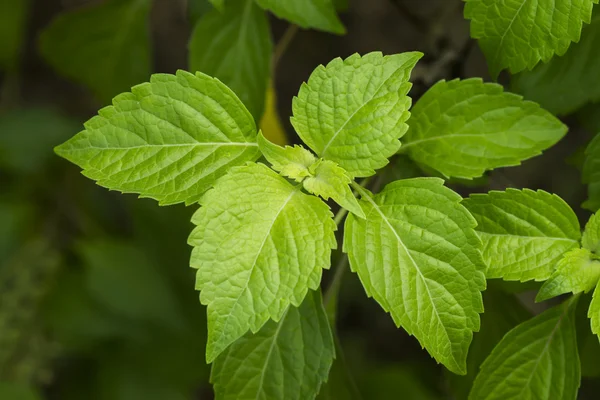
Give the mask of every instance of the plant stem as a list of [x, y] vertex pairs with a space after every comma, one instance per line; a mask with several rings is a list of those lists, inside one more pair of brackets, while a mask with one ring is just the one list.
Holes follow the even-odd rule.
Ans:
[[354, 189], [361, 197], [370, 197], [368, 193], [365, 189], [363, 185], [355, 182], [351, 182], [351, 185]]
[[272, 60], [272, 71], [275, 71], [283, 55], [287, 49], [294, 38], [299, 29], [297, 25], [290, 24], [281, 38], [278, 42], [274, 50]]
[[336, 214], [334, 218], [334, 221], [339, 228], [340, 224], [349, 211], [344, 208], [340, 208], [338, 212]]
[[[336, 299], [340, 288], [342, 279], [348, 264], [348, 258], [347, 254], [343, 253], [335, 268], [334, 276], [324, 295], [324, 304], [326, 309], [328, 308], [328, 304], [332, 299]], [[358, 192], [362, 197], [369, 194], [363, 189], [372, 179], [369, 177], [362, 180], [360, 184], [353, 181], [351, 184], [355, 188], [355, 192]], [[338, 227], [348, 212], [345, 208], [341, 208], [334, 217], [334, 221]], [[379, 180], [375, 181], [376, 186]]]

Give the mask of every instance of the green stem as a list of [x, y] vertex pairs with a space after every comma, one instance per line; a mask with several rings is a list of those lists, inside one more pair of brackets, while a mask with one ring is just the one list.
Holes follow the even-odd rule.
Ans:
[[370, 195], [364, 187], [364, 185], [360, 184], [357, 183], [353, 181], [351, 184], [351, 185], [356, 192], [361, 196], [361, 198], [365, 197], [369, 198], [371, 197]]
[[344, 208], [340, 208], [338, 212], [336, 214], [334, 218], [334, 221], [338, 227], [339, 227], [342, 221], [347, 214], [348, 212], [348, 210]]
[[[324, 295], [324, 304], [326, 309], [328, 309], [328, 305], [332, 299], [337, 299], [343, 277], [348, 265], [348, 257], [344, 252], [335, 268], [334, 276]], [[360, 197], [369, 196], [364, 187], [370, 182], [371, 178], [369, 177], [362, 180], [360, 184], [353, 181], [351, 184], [355, 191], [362, 196]], [[341, 208], [334, 217], [334, 221], [338, 227], [347, 214], [348, 210]], [[333, 307], [333, 314], [335, 317], [335, 304]], [[377, 185], [378, 181], [374, 183]]]

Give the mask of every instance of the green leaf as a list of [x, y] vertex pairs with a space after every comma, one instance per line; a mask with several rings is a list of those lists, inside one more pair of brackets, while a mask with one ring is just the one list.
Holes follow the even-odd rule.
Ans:
[[587, 315], [592, 300], [592, 296], [579, 296], [576, 313], [576, 327], [582, 378], [595, 378], [600, 377], [600, 363], [597, 362], [600, 358], [600, 342], [595, 334], [590, 330], [590, 321]]
[[327, 200], [331, 197], [341, 206], [364, 219], [364, 214], [349, 186], [352, 180], [343, 168], [339, 167], [336, 163], [328, 160], [319, 160], [309, 151], [300, 146], [289, 146], [281, 147], [269, 142], [260, 132], [258, 140], [260, 150], [275, 170], [279, 171], [282, 175], [303, 183], [304, 188], [309, 192], [322, 197]]
[[588, 317], [591, 322], [591, 329], [594, 334], [598, 335], [599, 340], [600, 338], [600, 281], [596, 287], [593, 294], [592, 300], [589, 307], [588, 312]]
[[188, 0], [187, 4], [187, 8], [188, 20], [193, 24], [197, 22], [200, 18], [209, 12], [215, 9], [214, 5], [208, 0]]
[[40, 38], [40, 51], [45, 60], [61, 74], [86, 86], [104, 103], [108, 103], [112, 97], [138, 83], [147, 80], [150, 73], [151, 52], [149, 41], [149, 16], [151, 0], [109, 0], [97, 5], [87, 6], [60, 15], [45, 29]]
[[595, 287], [600, 277], [600, 260], [594, 259], [591, 252], [586, 249], [575, 249], [566, 253], [563, 257], [556, 265], [556, 270], [552, 275], [544, 284], [536, 296], [536, 302], [544, 301], [562, 294], [570, 292], [576, 294], [582, 292], [588, 292]]
[[583, 169], [583, 183], [588, 184], [588, 197], [587, 201], [583, 203], [583, 207], [595, 212], [600, 208], [600, 134], [597, 134], [585, 150], [585, 159]]
[[600, 101], [600, 55], [597, 50], [600, 46], [600, 12], [596, 12], [591, 24], [583, 29], [581, 41], [572, 45], [568, 52], [562, 57], [555, 57], [546, 64], [540, 64], [530, 72], [524, 72], [514, 77], [512, 84], [513, 90], [524, 95], [529, 100], [536, 101], [549, 111], [555, 114], [562, 115], [571, 113], [591, 101]]
[[542, 191], [508, 189], [504, 192], [492, 191], [487, 194], [473, 194], [462, 203], [477, 220], [477, 231], [483, 242], [483, 256], [488, 266], [486, 273], [487, 279], [500, 278], [507, 280], [546, 280], [552, 273], [556, 263], [564, 253], [579, 246], [580, 230], [578, 219], [569, 205], [556, 195]]
[[[334, 332], [334, 341], [336, 358], [332, 365], [327, 382], [323, 386], [319, 392], [315, 400], [362, 400], [362, 399], [349, 367], [339, 339]], [[326, 308], [330, 324], [335, 325], [334, 319]], [[331, 301], [328, 306], [331, 307]]]
[[30, 8], [30, 0], [3, 0], [0, 4], [0, 70], [16, 70], [17, 68], [23, 41], [25, 34], [26, 23]]
[[331, 197], [334, 200], [341, 206], [360, 217], [365, 219], [365, 215], [352, 191], [349, 186], [352, 180], [347, 174], [345, 170], [332, 161], [324, 160], [319, 160], [311, 169], [313, 175], [306, 178], [303, 182], [304, 188], [309, 192], [320, 196], [327, 200]]
[[512, 399], [575, 399], [580, 383], [580, 368], [575, 327], [576, 297], [519, 325], [506, 334], [483, 364], [472, 389], [469, 398], [473, 400]]
[[259, 148], [263, 155], [276, 171], [279, 171], [282, 175], [300, 182], [305, 178], [311, 176], [309, 169], [317, 160], [315, 156], [309, 151], [299, 145], [282, 147], [275, 144], [266, 139], [261, 132], [259, 134], [258, 141]]
[[307, 83], [303, 84], [297, 97], [293, 99], [293, 111], [292, 124], [303, 141], [322, 158], [336, 162], [353, 177], [365, 177], [373, 174], [388, 163], [388, 158], [395, 154], [400, 147], [399, 138], [403, 136], [408, 128], [405, 122], [410, 116], [409, 110], [412, 101], [407, 95], [412, 85], [409, 81], [411, 71], [423, 54], [415, 52], [384, 56], [378, 51], [361, 56], [356, 53], [344, 60], [337, 58], [333, 60], [326, 66], [318, 66], [311, 75]]
[[514, 295], [504, 293], [499, 290], [488, 287], [483, 294], [485, 310], [481, 317], [481, 330], [474, 335], [467, 359], [467, 375], [463, 376], [448, 374], [452, 394], [456, 400], [467, 399], [471, 388], [481, 365], [507, 332], [519, 324], [531, 318], [531, 314], [525, 309], [523, 305]]
[[399, 181], [387, 185], [382, 192], [373, 197], [356, 184], [355, 188], [361, 193], [361, 203], [367, 219], [362, 220], [350, 215], [346, 221], [344, 237], [344, 251], [348, 253], [352, 270], [357, 272], [368, 295], [376, 300], [392, 317], [397, 325], [403, 327], [409, 334], [414, 335], [436, 360], [455, 373], [465, 374], [467, 351], [472, 338], [472, 332], [479, 330], [479, 313], [483, 312], [481, 292], [485, 288], [484, 265], [480, 251], [481, 243], [474, 230], [475, 222], [466, 209], [460, 205], [460, 196], [443, 185], [443, 180], [436, 178], [418, 178]]
[[278, 17], [289, 21], [303, 28], [312, 28], [343, 35], [346, 31], [339, 19], [337, 15], [333, 4], [331, 0], [296, 0], [292, 1], [282, 0], [256, 0], [257, 4], [264, 9], [270, 11]]
[[135, 86], [130, 93], [121, 94], [114, 99], [113, 106], [106, 107], [84, 125], [86, 129], [56, 149], [58, 154], [83, 168], [86, 176], [97, 181], [99, 185], [124, 192], [135, 193], [158, 200], [162, 204], [172, 204], [182, 202], [189, 204], [196, 202], [207, 189], [233, 165], [240, 165], [258, 158], [259, 154], [256, 138], [257, 130], [253, 118], [233, 92], [218, 80], [200, 73], [193, 74], [178, 70], [177, 75], [157, 74], [153, 75], [150, 82]]
[[234, 91], [250, 111], [257, 122], [263, 113], [270, 72], [270, 64], [272, 49], [272, 44], [267, 15], [251, 0], [228, 0], [223, 12], [214, 9], [199, 19], [192, 34], [189, 46], [189, 62], [191, 71], [199, 71], [217, 78]]
[[466, 18], [471, 20], [471, 37], [479, 39], [479, 44], [486, 57], [491, 75], [496, 78], [502, 69], [508, 68], [512, 74], [525, 70], [531, 70], [539, 61], [548, 62], [552, 56], [565, 54], [571, 42], [579, 42], [584, 22], [590, 24], [593, 4], [599, 0], [541, 0], [537, 1], [523, 0], [466, 0], [464, 14]]
[[300, 187], [292, 185], [263, 164], [250, 164], [233, 168], [200, 201], [202, 206], [191, 220], [196, 226], [190, 237], [189, 244], [194, 246], [190, 265], [197, 269], [196, 288], [201, 290], [200, 302], [208, 306], [208, 328], [207, 361], [211, 362], [228, 346], [250, 330], [255, 333], [270, 319], [279, 321], [289, 305], [299, 306], [310, 288], [314, 290], [319, 287], [322, 269], [330, 266], [331, 249], [337, 247], [334, 233], [336, 227], [329, 209], [319, 198], [301, 193]]
[[600, 254], [600, 213], [592, 215], [592, 216], [587, 223], [583, 234], [582, 241], [582, 247], [596, 254]]
[[298, 308], [289, 306], [278, 323], [271, 321], [265, 324], [261, 330], [254, 334], [248, 333], [233, 344], [216, 359], [212, 369], [211, 378], [217, 398], [225, 400], [283, 399], [313, 399], [319, 391], [321, 384], [326, 381], [335, 355], [332, 333], [324, 310], [320, 293], [311, 291]]
[[567, 127], [555, 117], [532, 102], [522, 100], [519, 95], [503, 92], [502, 86], [490, 83], [484, 83], [478, 78], [464, 80], [440, 81], [425, 93], [413, 108], [408, 130], [402, 150], [406, 150], [412, 159], [435, 169], [447, 177], [465, 178], [469, 179], [481, 176], [485, 171], [500, 167], [519, 165], [521, 161], [534, 157], [560, 140], [567, 133]]

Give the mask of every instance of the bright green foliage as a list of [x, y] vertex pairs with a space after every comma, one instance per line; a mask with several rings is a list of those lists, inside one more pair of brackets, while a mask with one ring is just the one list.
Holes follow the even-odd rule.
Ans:
[[578, 219], [570, 207], [558, 196], [542, 191], [508, 189], [504, 192], [492, 191], [487, 194], [474, 194], [462, 202], [476, 219], [478, 224], [476, 229], [483, 242], [483, 256], [488, 266], [486, 278], [502, 278], [506, 280], [546, 280], [552, 273], [556, 263], [566, 251], [579, 247], [580, 229]]
[[594, 290], [593, 297], [588, 310], [588, 316], [591, 321], [591, 328], [592, 332], [596, 334], [600, 338], [600, 282]]
[[552, 275], [544, 284], [536, 297], [536, 301], [543, 301], [562, 294], [571, 292], [575, 294], [582, 292], [588, 292], [595, 287], [600, 277], [600, 260], [592, 258], [592, 253], [586, 249], [575, 249], [566, 253], [560, 261], [556, 265], [556, 270]]
[[472, 338], [472, 332], [479, 330], [479, 313], [483, 312], [481, 292], [485, 288], [484, 265], [480, 251], [481, 243], [474, 230], [475, 221], [460, 203], [460, 196], [443, 185], [443, 180], [436, 178], [417, 178], [398, 181], [387, 185], [382, 192], [372, 197], [365, 189], [360, 189], [362, 206], [367, 218], [363, 220], [350, 215], [346, 221], [344, 239], [344, 251], [348, 253], [352, 270], [358, 274], [368, 295], [377, 300], [382, 307], [391, 314], [396, 324], [403, 327], [409, 334], [414, 335], [436, 360], [455, 373], [465, 374], [467, 351]]
[[327, 200], [331, 197], [341, 206], [364, 219], [365, 215], [352, 191], [349, 186], [351, 180], [345, 171], [334, 162], [327, 160], [320, 160], [315, 163], [311, 169], [313, 176], [307, 177], [303, 182], [304, 188], [309, 192], [320, 196]]
[[456, 400], [462, 400], [467, 398], [473, 383], [479, 371], [480, 366], [507, 332], [519, 324], [531, 318], [531, 313], [526, 310], [521, 302], [512, 294], [508, 294], [489, 286], [483, 293], [483, 299], [486, 311], [481, 315], [481, 328], [479, 332], [475, 333], [467, 356], [467, 374], [463, 376], [452, 374], [447, 374], [452, 390], [452, 394]]
[[30, 0], [3, 0], [0, 4], [0, 70], [14, 70], [17, 66], [20, 53], [20, 47], [23, 41], [25, 25], [30, 7]]
[[191, 220], [196, 226], [188, 242], [194, 247], [190, 265], [197, 269], [196, 289], [201, 290], [201, 303], [208, 305], [208, 328], [207, 359], [210, 363], [228, 346], [248, 331], [257, 332], [270, 318], [278, 322], [289, 305], [299, 306], [309, 289], [318, 289], [323, 268], [329, 268], [331, 249], [336, 247], [334, 232], [336, 228], [329, 207], [318, 198], [302, 193], [299, 186], [292, 185], [263, 164], [251, 164], [233, 168], [200, 201], [202, 206]]
[[440, 81], [425, 93], [411, 111], [410, 128], [405, 137], [406, 143], [403, 148], [416, 161], [435, 169], [447, 177], [468, 178], [480, 177], [486, 170], [502, 167], [518, 165], [522, 161], [537, 155], [553, 145], [565, 135], [567, 128], [556, 118], [533, 102], [523, 101], [520, 96], [510, 93], [505, 93], [500, 85], [482, 82], [478, 77], [464, 80]]
[[281, 147], [270, 142], [260, 132], [258, 140], [259, 147], [264, 156], [272, 165], [273, 169], [279, 171], [282, 175], [303, 183], [304, 188], [309, 192], [322, 197], [327, 200], [331, 197], [341, 206], [363, 218], [364, 214], [350, 188], [351, 179], [343, 168], [339, 167], [335, 162], [327, 160], [317, 160], [313, 154], [301, 146], [289, 146]]
[[277, 17], [288, 20], [292, 23], [304, 28], [313, 28], [338, 34], [345, 34], [345, 29], [337, 16], [334, 5], [331, 0], [256, 0], [259, 6], [274, 13]]
[[289, 307], [279, 322], [268, 321], [257, 334], [248, 333], [233, 344], [216, 359], [213, 366], [211, 379], [217, 398], [224, 400], [252, 400], [259, 399], [302, 400], [315, 398], [323, 382], [327, 381], [328, 376], [335, 354], [332, 333], [322, 303], [320, 292], [309, 291], [299, 308]]
[[600, 255], [600, 212], [592, 216], [587, 223], [583, 234], [582, 241], [582, 247], [589, 250], [594, 253]]
[[109, 0], [97, 5], [84, 7], [61, 15], [53, 21], [40, 37], [40, 49], [45, 60], [60, 73], [88, 87], [103, 103], [109, 103], [112, 97], [138, 83], [147, 80], [150, 73], [150, 52], [148, 19], [151, 5], [151, 0]]
[[593, 211], [600, 209], [600, 134], [597, 134], [585, 150], [585, 159], [583, 169], [583, 182], [588, 184], [588, 198], [586, 202], [584, 202], [582, 206]]
[[532, 69], [539, 61], [548, 62], [553, 55], [563, 55], [571, 43], [579, 41], [584, 22], [590, 23], [593, 5], [597, 0], [466, 0], [464, 17], [471, 20], [471, 36], [477, 39], [487, 59], [491, 75], [496, 78], [502, 69], [508, 68], [513, 73]]
[[309, 169], [317, 160], [314, 155], [303, 147], [298, 145], [281, 147], [269, 141], [259, 132], [258, 141], [259, 148], [263, 155], [276, 171], [279, 171], [282, 175], [300, 182], [305, 178], [311, 176]]
[[333, 60], [326, 66], [318, 66], [311, 75], [307, 83], [303, 84], [298, 95], [293, 101], [293, 115], [291, 122], [301, 138], [320, 157], [336, 162], [353, 177], [361, 177], [373, 175], [375, 171], [388, 163], [387, 159], [397, 152], [401, 145], [398, 139], [404, 135], [408, 127], [405, 123], [410, 115], [409, 110], [412, 100], [406, 95], [412, 86], [409, 80], [411, 71], [423, 54], [418, 52], [414, 52], [385, 56], [378, 52], [373, 52], [362, 56], [355, 54], [344, 60], [337, 58]]
[[182, 202], [189, 204], [197, 201], [206, 190], [233, 165], [238, 165], [257, 159], [259, 154], [256, 138], [256, 128], [253, 118], [233, 92], [218, 80], [199, 73], [194, 75], [180, 70], [177, 75], [161, 74], [153, 75], [150, 82], [135, 86], [130, 93], [123, 93], [115, 98], [112, 106], [101, 109], [98, 114], [85, 124], [86, 129], [56, 149], [58, 154], [83, 168], [86, 176], [97, 181], [99, 185], [124, 192], [140, 193], [142, 197], [154, 198], [162, 204], [172, 204]]
[[568, 52], [563, 57], [555, 57], [546, 64], [540, 64], [530, 72], [525, 72], [516, 76], [512, 83], [513, 90], [522, 94], [528, 99], [537, 102], [549, 111], [555, 114], [568, 114], [578, 109], [589, 101], [600, 101], [600, 54], [598, 50], [600, 46], [600, 11], [595, 14], [590, 26], [583, 27], [581, 42], [572, 45]]
[[575, 400], [580, 382], [580, 368], [575, 327], [575, 317], [576, 299], [573, 298], [560, 305], [548, 310], [511, 330], [499, 343], [483, 364], [469, 396], [470, 400], [539, 399]]
[[252, 0], [228, 0], [223, 11], [213, 10], [200, 18], [195, 27], [189, 46], [189, 64], [192, 71], [199, 71], [217, 78], [233, 90], [251, 112], [257, 122], [262, 116], [270, 72], [270, 65], [272, 46], [270, 31], [266, 13], [259, 8]]

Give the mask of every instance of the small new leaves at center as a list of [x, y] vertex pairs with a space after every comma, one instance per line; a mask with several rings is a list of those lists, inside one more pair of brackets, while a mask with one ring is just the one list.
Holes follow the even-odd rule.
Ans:
[[341, 206], [360, 217], [365, 218], [364, 213], [349, 186], [352, 180], [346, 171], [333, 161], [318, 159], [308, 150], [301, 146], [288, 146], [282, 147], [270, 142], [260, 133], [258, 139], [259, 148], [265, 157], [271, 164], [273, 169], [277, 171], [282, 175], [302, 183], [305, 190], [326, 200], [331, 198]]

